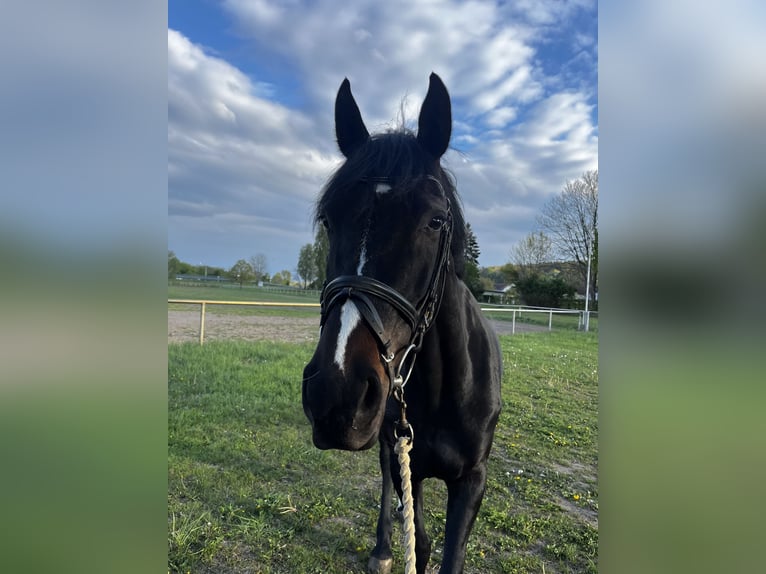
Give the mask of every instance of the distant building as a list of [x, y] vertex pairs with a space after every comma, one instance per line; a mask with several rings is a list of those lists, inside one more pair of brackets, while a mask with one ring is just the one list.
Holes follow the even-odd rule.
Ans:
[[500, 304], [516, 304], [517, 300], [517, 295], [515, 289], [515, 284], [512, 283], [507, 285], [498, 284], [494, 285], [494, 289], [484, 291], [481, 296], [482, 302]]

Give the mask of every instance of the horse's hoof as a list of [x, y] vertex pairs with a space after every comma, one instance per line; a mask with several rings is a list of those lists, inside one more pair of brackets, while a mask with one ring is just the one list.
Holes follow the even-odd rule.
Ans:
[[383, 559], [379, 559], [373, 556], [369, 558], [368, 565], [368, 574], [390, 574], [392, 569], [392, 558]]

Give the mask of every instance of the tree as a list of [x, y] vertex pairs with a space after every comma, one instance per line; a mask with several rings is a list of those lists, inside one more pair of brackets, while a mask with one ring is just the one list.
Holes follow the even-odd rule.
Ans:
[[257, 253], [249, 258], [249, 263], [252, 269], [254, 277], [254, 281], [256, 282], [267, 279], [267, 258], [265, 254], [261, 253]]
[[329, 238], [326, 230], [324, 226], [319, 226], [315, 237], [315, 241], [313, 246], [313, 250], [316, 274], [316, 283], [320, 286], [324, 284], [326, 277], [327, 258], [329, 253]]
[[292, 273], [288, 270], [283, 270], [276, 273], [271, 277], [271, 283], [288, 285], [289, 287], [292, 277]]
[[561, 277], [546, 277], [536, 273], [532, 273], [521, 279], [516, 283], [516, 287], [520, 294], [526, 304], [531, 306], [552, 307], [561, 307], [565, 298], [571, 298], [574, 294], [574, 287], [565, 282]]
[[468, 288], [478, 301], [486, 289], [481, 277], [477, 265], [470, 261], [466, 261], [465, 265], [465, 269], [463, 277], [463, 281]]
[[465, 255], [466, 261], [474, 264], [478, 268], [478, 261], [480, 254], [480, 250], [477, 239], [471, 227], [470, 223], [466, 223], [466, 250]]
[[583, 281], [585, 283], [589, 262], [591, 267], [591, 278], [590, 295], [594, 301], [598, 275], [598, 263], [597, 259], [598, 247], [598, 170], [585, 172], [580, 178], [566, 182], [561, 193], [544, 205], [538, 220], [540, 227], [548, 232], [554, 247], [562, 257], [576, 262]]
[[465, 270], [463, 277], [463, 281], [478, 301], [485, 290], [485, 285], [481, 280], [478, 262], [480, 251], [476, 237], [469, 223], [466, 223], [466, 230]]
[[519, 279], [519, 272], [515, 265], [509, 262], [504, 265], [500, 267], [499, 271], [502, 275], [503, 279], [506, 283], [513, 283]]
[[514, 265], [517, 272], [517, 277], [522, 279], [537, 272], [541, 264], [547, 262], [551, 262], [552, 242], [543, 232], [537, 232], [535, 233], [530, 233], [511, 249], [510, 256], [511, 261]]
[[168, 250], [168, 279], [174, 279], [180, 273], [180, 269], [182, 264], [176, 256], [172, 250]]
[[306, 289], [310, 283], [314, 281], [316, 277], [316, 263], [314, 251], [312, 244], [306, 244], [300, 250], [298, 263], [296, 269], [297, 274], [303, 283], [303, 288]]
[[249, 262], [243, 259], [239, 259], [229, 271], [229, 276], [235, 281], [239, 283], [241, 289], [244, 283], [250, 281], [254, 276], [253, 270]]

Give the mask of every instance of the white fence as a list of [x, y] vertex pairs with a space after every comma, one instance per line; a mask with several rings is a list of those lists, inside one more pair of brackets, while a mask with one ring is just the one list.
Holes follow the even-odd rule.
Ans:
[[489, 307], [485, 306], [480, 309], [485, 312], [489, 312], [512, 313], [512, 334], [515, 334], [516, 322], [517, 316], [524, 314], [532, 314], [536, 313], [548, 315], [548, 329], [550, 332], [553, 328], [553, 315], [576, 315], [578, 318], [578, 325], [577, 330], [589, 331], [590, 316], [597, 313], [587, 311], [548, 308], [528, 307], [516, 306], [512, 307], [504, 306], [493, 306]]
[[[515, 306], [485, 306], [481, 307], [482, 312], [505, 313], [512, 313], [512, 328], [511, 333], [515, 335], [517, 319], [528, 314], [548, 314], [548, 330], [553, 331], [553, 315], [578, 315], [578, 330], [589, 331], [589, 320], [591, 315], [597, 315], [597, 312], [587, 312], [575, 310]], [[231, 301], [215, 300], [180, 299], [168, 299], [168, 304], [193, 304], [200, 305], [200, 317], [199, 340], [200, 344], [204, 343], [205, 323], [206, 305], [230, 305], [264, 307], [285, 307], [308, 308], [320, 308], [320, 303], [280, 302]]]

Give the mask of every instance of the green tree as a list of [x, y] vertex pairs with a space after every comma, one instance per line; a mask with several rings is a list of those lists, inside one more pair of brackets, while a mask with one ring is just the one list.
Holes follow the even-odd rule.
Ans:
[[317, 275], [316, 266], [316, 260], [314, 252], [314, 248], [312, 244], [306, 244], [300, 250], [298, 263], [296, 269], [298, 275], [303, 284], [303, 288], [306, 289], [310, 283], [314, 281]]
[[486, 289], [481, 277], [478, 266], [471, 261], [466, 261], [463, 281], [474, 296], [478, 301]]
[[318, 226], [313, 247], [313, 252], [316, 271], [316, 282], [320, 287], [324, 284], [326, 277], [327, 258], [329, 253], [329, 240], [325, 226]]
[[291, 272], [288, 270], [283, 270], [276, 273], [271, 277], [271, 282], [275, 284], [281, 284], [289, 286], [291, 282], [292, 276]]
[[474, 264], [478, 270], [480, 250], [476, 236], [471, 227], [471, 223], [466, 223], [466, 250], [465, 254], [466, 262], [470, 262]]
[[519, 272], [515, 265], [509, 262], [504, 265], [500, 267], [499, 271], [502, 275], [503, 279], [506, 283], [513, 283], [519, 279]]
[[168, 250], [168, 279], [174, 279], [180, 272], [181, 262], [176, 256], [172, 250]]
[[229, 275], [231, 279], [239, 283], [241, 289], [244, 283], [252, 280], [254, 276], [254, 272], [250, 263], [243, 259], [239, 259], [232, 267], [229, 271]]
[[470, 223], [466, 223], [466, 230], [465, 270], [463, 281], [478, 301], [485, 290], [485, 286], [481, 279], [479, 268], [478, 259], [480, 255], [480, 250], [477, 239], [471, 227]]
[[551, 307], [561, 307], [565, 299], [573, 297], [575, 291], [574, 287], [567, 283], [560, 277], [546, 277], [535, 273], [526, 276], [520, 279], [516, 283], [516, 287], [525, 303], [530, 306]]

